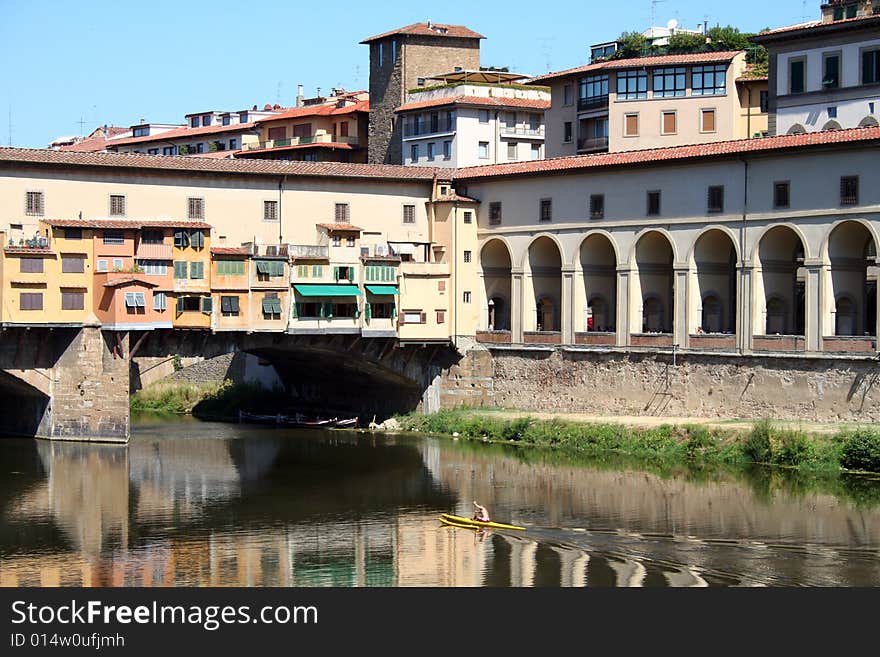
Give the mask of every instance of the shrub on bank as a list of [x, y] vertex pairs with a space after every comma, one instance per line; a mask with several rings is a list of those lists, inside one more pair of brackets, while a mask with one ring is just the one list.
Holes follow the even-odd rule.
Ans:
[[745, 457], [750, 461], [754, 463], [770, 463], [772, 456], [771, 438], [772, 424], [768, 419], [762, 419], [754, 424], [753, 428], [744, 441], [742, 449]]
[[848, 469], [875, 472], [880, 472], [880, 433], [865, 429], [854, 432], [844, 437], [840, 457], [842, 466]]

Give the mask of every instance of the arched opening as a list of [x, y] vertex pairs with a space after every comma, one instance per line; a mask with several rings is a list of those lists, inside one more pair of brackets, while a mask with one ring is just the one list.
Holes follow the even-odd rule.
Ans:
[[871, 116], [866, 116], [860, 121], [859, 126], [861, 128], [876, 127], [880, 127], [880, 123], [875, 117]]
[[737, 306], [737, 282], [736, 269], [737, 253], [732, 239], [724, 230], [712, 229], [701, 235], [694, 246], [692, 277], [692, 303], [699, 306], [696, 312], [690, 313], [690, 333], [734, 334], [736, 330]]
[[807, 132], [803, 125], [796, 123], [790, 127], [787, 133], [789, 135], [804, 134]]
[[511, 258], [507, 246], [500, 240], [495, 239], [488, 242], [482, 249], [480, 259], [486, 304], [486, 309], [481, 315], [481, 329], [489, 331], [510, 331], [511, 325], [510, 309], [511, 291]]
[[822, 131], [837, 130], [842, 129], [841, 125], [835, 120], [829, 120], [822, 126]]
[[631, 329], [632, 333], [655, 333], [672, 334], [675, 314], [673, 289], [674, 283], [673, 264], [674, 256], [671, 242], [661, 233], [653, 231], [642, 236], [637, 243], [635, 252], [636, 272], [633, 282], [633, 297], [640, 305], [639, 312], [634, 313]]
[[[856, 221], [845, 221], [836, 226], [828, 237], [828, 268], [824, 278], [829, 289], [823, 308], [823, 337], [874, 336], [876, 332], [876, 306], [877, 286], [876, 249], [872, 235], [866, 226]], [[869, 343], [865, 350], [871, 350]]]
[[[777, 226], [766, 232], [761, 239], [758, 252], [759, 260], [759, 271], [756, 282], [756, 309], [754, 331], [756, 335], [773, 336], [805, 336], [805, 296], [806, 274], [804, 267], [804, 246], [798, 234], [788, 226]], [[768, 348], [787, 350], [803, 347], [802, 343], [781, 342]]]
[[607, 236], [596, 233], [586, 238], [582, 243], [580, 249], [580, 260], [583, 277], [583, 297], [586, 301], [586, 311], [583, 318], [578, 318], [577, 330], [589, 332], [607, 332], [612, 333], [616, 331], [617, 294], [617, 258], [613, 245]]
[[562, 292], [561, 269], [562, 258], [556, 243], [549, 237], [541, 236], [530, 245], [528, 252], [528, 272], [525, 298], [533, 300], [532, 312], [525, 311], [524, 330], [535, 332], [559, 332], [561, 325], [561, 306]]
[[50, 399], [44, 394], [16, 376], [0, 369], [0, 435], [7, 434], [30, 436], [35, 436], [47, 420], [50, 412]]

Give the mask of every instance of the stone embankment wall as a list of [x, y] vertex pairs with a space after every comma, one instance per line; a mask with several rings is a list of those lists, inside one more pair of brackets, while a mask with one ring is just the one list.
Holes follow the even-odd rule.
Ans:
[[764, 356], [727, 356], [703, 354], [678, 354], [673, 366], [672, 355], [582, 352], [558, 350], [513, 350], [491, 349], [493, 371], [492, 402], [496, 406], [529, 410], [617, 415], [731, 418], [770, 418], [786, 420], [869, 422], [880, 421], [880, 362], [871, 359], [831, 358], [792, 358]]
[[444, 409], [450, 409], [462, 407], [476, 407], [493, 405], [494, 401], [493, 359], [490, 351], [480, 348], [472, 348], [466, 352], [458, 363], [440, 372], [424, 392], [418, 411], [426, 413], [435, 412]]

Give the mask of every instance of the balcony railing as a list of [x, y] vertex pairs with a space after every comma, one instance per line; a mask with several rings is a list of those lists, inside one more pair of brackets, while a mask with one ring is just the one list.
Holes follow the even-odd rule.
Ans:
[[344, 136], [328, 134], [314, 135], [302, 136], [284, 139], [278, 139], [255, 142], [250, 142], [242, 144], [242, 150], [258, 150], [278, 148], [319, 143], [340, 143], [356, 146], [360, 143], [358, 136]]
[[608, 149], [609, 141], [608, 137], [597, 137], [595, 138], [582, 138], [578, 139], [578, 152], [585, 152], [604, 151]]
[[425, 125], [414, 126], [409, 124], [404, 124], [404, 137], [414, 137], [427, 136], [435, 134], [441, 134], [454, 132], [456, 128], [455, 122], [443, 122], [435, 126]]
[[536, 128], [521, 125], [513, 126], [509, 126], [503, 125], [500, 130], [502, 136], [514, 135], [515, 136], [535, 137], [544, 138], [544, 127]]
[[603, 96], [598, 96], [583, 98], [579, 98], [578, 103], [578, 110], [582, 111], [606, 108], [608, 107], [608, 95], [601, 95]]
[[286, 245], [288, 254], [294, 258], [329, 258], [329, 246], [311, 245], [300, 245], [293, 244], [289, 245]]

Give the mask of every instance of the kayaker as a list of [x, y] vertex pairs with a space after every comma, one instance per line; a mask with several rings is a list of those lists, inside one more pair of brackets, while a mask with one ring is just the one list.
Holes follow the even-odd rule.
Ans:
[[490, 522], [490, 517], [488, 512], [486, 508], [475, 501], [472, 502], [475, 508], [475, 511], [473, 516], [473, 520], [484, 522]]

